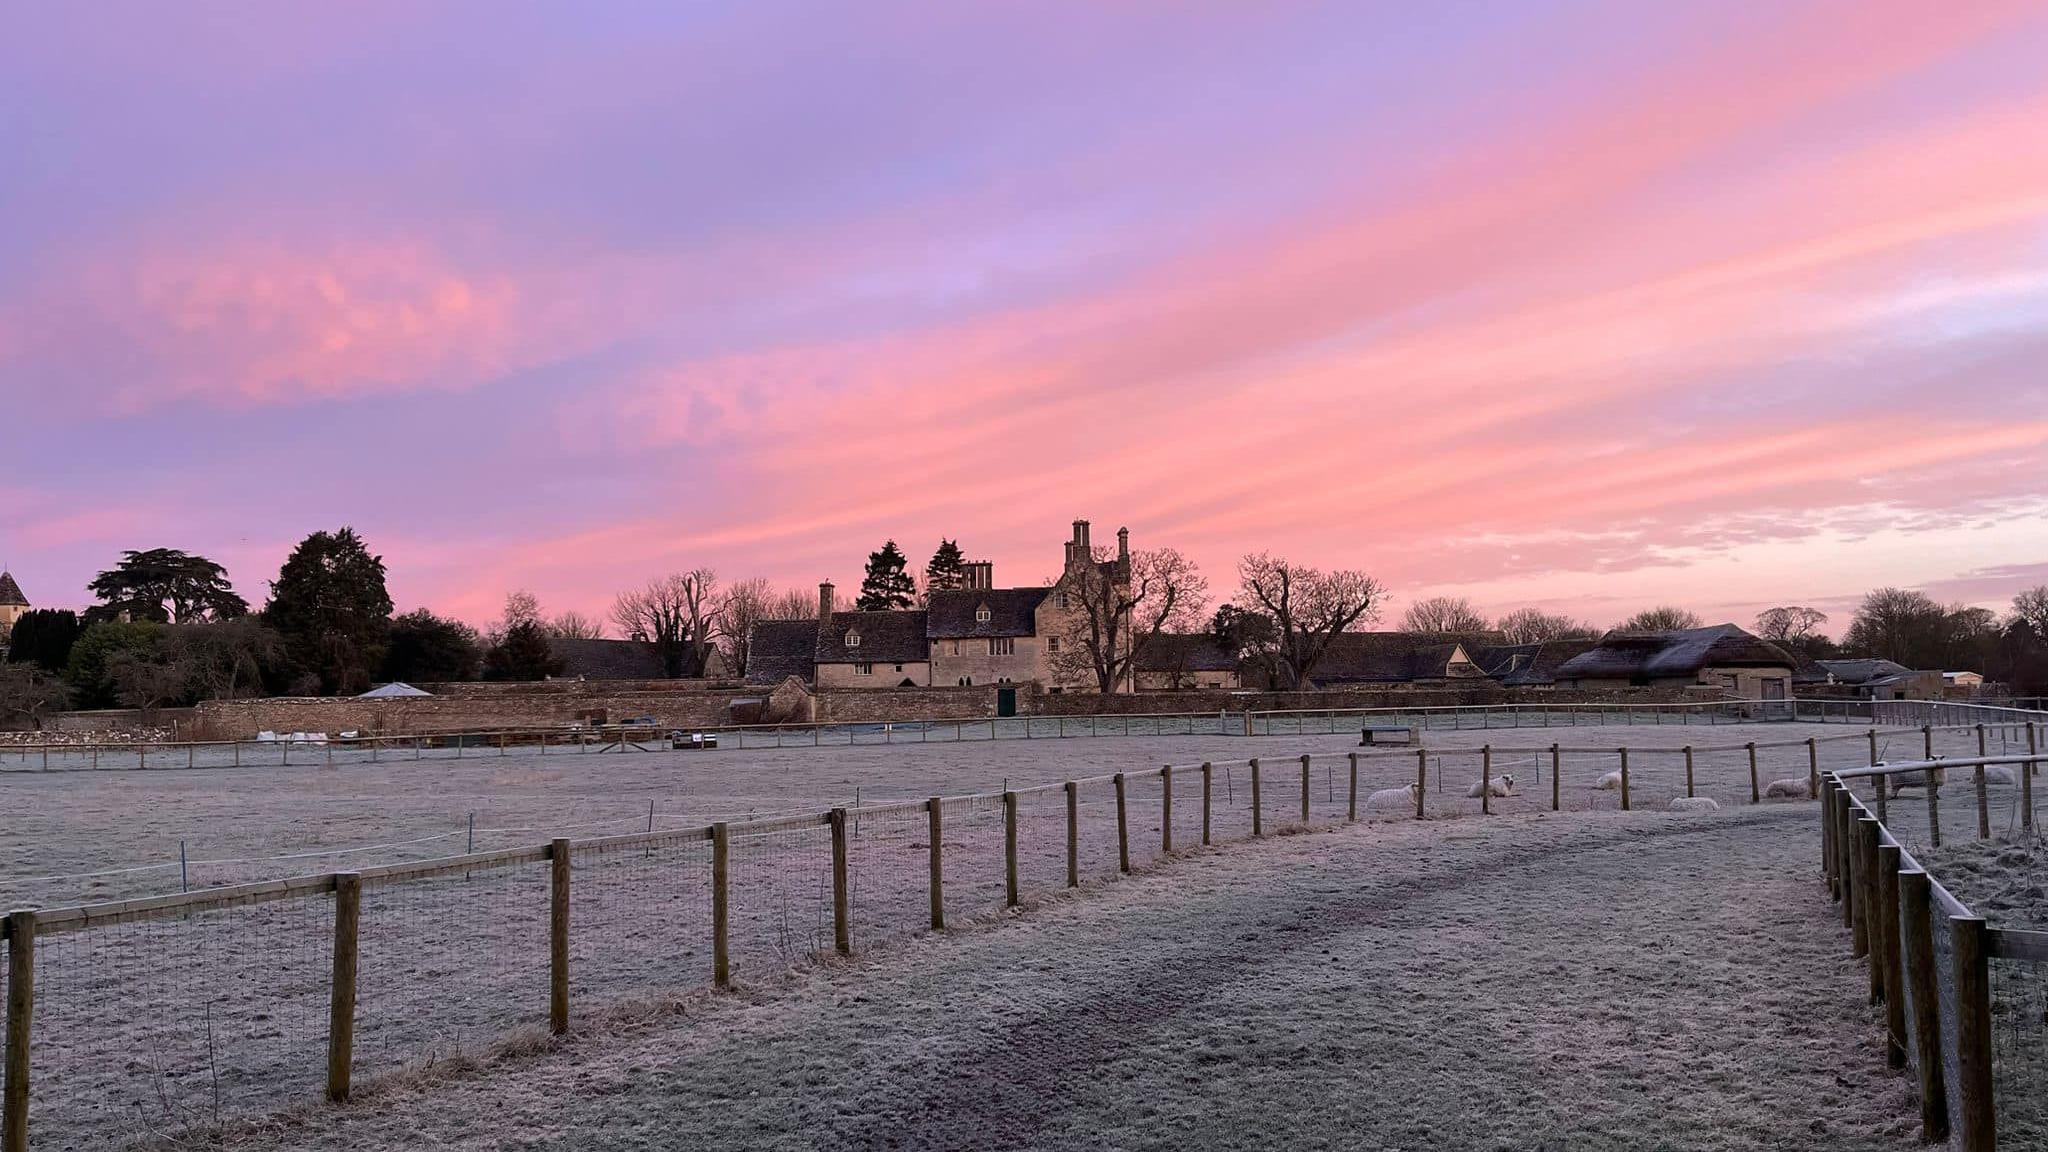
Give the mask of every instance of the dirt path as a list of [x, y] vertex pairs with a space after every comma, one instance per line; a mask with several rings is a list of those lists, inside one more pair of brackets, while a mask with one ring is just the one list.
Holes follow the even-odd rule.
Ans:
[[1061, 900], [990, 928], [912, 942], [847, 969], [813, 972], [795, 986], [715, 1002], [686, 1020], [577, 1039], [551, 1054], [453, 1081], [386, 1092], [342, 1110], [317, 1109], [229, 1142], [234, 1149], [1081, 1148], [1641, 1149], [1910, 1148], [1914, 1116], [1905, 1078], [1884, 1072], [1858, 979], [1814, 879], [1811, 811], [1803, 806], [1707, 816], [1588, 814], [1435, 825], [1390, 825], [1284, 838], [1188, 859], [1080, 900]]

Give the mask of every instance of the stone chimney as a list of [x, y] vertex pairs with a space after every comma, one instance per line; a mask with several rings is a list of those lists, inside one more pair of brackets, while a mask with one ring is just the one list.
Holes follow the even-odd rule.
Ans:
[[819, 616], [821, 628], [828, 624], [835, 609], [835, 586], [829, 581], [824, 581], [819, 584]]
[[1077, 519], [1072, 524], [1073, 536], [1066, 546], [1066, 566], [1070, 571], [1078, 564], [1087, 562], [1092, 556], [1092, 549], [1089, 539], [1089, 522], [1084, 519]]
[[1117, 534], [1118, 540], [1118, 550], [1119, 560], [1127, 563], [1129, 559], [1129, 533], [1127, 528], [1120, 527]]
[[980, 561], [965, 564], [965, 588], [972, 590], [988, 590], [993, 588], [992, 562]]

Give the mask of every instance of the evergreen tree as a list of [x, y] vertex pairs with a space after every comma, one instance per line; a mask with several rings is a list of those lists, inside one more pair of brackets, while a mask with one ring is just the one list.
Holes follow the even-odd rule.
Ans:
[[914, 581], [907, 571], [907, 558], [892, 539], [885, 542], [884, 549], [870, 554], [856, 607], [864, 611], [909, 609], [916, 590]]
[[223, 567], [203, 557], [172, 549], [124, 552], [120, 564], [99, 574], [87, 587], [103, 604], [93, 611], [94, 618], [112, 619], [125, 610], [135, 619], [169, 623], [189, 623], [202, 619], [230, 619], [248, 614], [248, 602], [232, 590]]
[[393, 605], [385, 584], [385, 567], [381, 557], [371, 554], [351, 527], [334, 532], [315, 532], [299, 544], [282, 567], [264, 612], [265, 621], [283, 637], [302, 689], [310, 688], [323, 694], [356, 693], [369, 688], [372, 670], [380, 667]]
[[925, 570], [925, 593], [926, 597], [935, 592], [957, 590], [965, 587], [966, 579], [964, 556], [956, 541], [943, 538]]
[[15, 623], [8, 639], [8, 661], [18, 663], [33, 663], [51, 674], [61, 674], [68, 665], [71, 650], [81, 631], [81, 625], [75, 613], [70, 610], [39, 609], [27, 612]]
[[553, 652], [547, 626], [537, 620], [525, 619], [509, 625], [485, 655], [483, 675], [486, 680], [536, 681], [561, 674], [565, 665]]
[[438, 617], [428, 610], [421, 609], [393, 619], [388, 635], [387, 648], [381, 675], [386, 681], [429, 683], [467, 681], [477, 675], [483, 647], [475, 630], [460, 621]]
[[71, 648], [64, 677], [72, 689], [74, 705], [86, 709], [109, 708], [120, 704], [116, 673], [123, 665], [155, 663], [160, 660], [164, 627], [152, 621], [103, 621], [87, 627]]

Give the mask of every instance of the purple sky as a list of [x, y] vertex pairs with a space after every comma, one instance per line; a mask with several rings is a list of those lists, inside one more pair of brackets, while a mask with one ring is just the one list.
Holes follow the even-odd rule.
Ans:
[[85, 582], [126, 548], [179, 547], [220, 558], [252, 601], [305, 532], [353, 524], [387, 557], [396, 600], [483, 620], [521, 586], [552, 608], [600, 612], [617, 590], [683, 567], [847, 587], [885, 535], [922, 561], [943, 533], [1017, 583], [1052, 573], [1071, 518], [1187, 551], [1227, 596], [1237, 555], [1257, 549], [1378, 574], [1397, 599], [1462, 594], [1495, 611], [1531, 602], [1605, 623], [1660, 600], [1741, 622], [1768, 603], [1817, 603], [1842, 626], [1861, 591], [1889, 583], [1998, 607], [2048, 567], [2048, 6], [1874, 2], [1815, 4], [832, 4], [39, 5], [12, 13], [0, 65], [0, 364], [9, 433], [0, 474], [0, 558], [39, 604], [82, 604]]

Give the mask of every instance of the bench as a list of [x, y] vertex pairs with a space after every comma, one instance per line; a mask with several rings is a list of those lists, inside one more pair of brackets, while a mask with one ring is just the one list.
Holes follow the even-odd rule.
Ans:
[[1362, 730], [1361, 747], [1382, 744], [1395, 744], [1412, 745], [1416, 742], [1415, 729], [1409, 726], [1389, 725], [1365, 725]]

